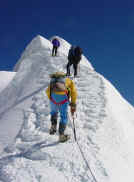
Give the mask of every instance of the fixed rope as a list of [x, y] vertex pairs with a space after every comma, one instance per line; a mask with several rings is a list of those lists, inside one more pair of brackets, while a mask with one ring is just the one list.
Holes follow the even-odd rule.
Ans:
[[[86, 165], [89, 170], [92, 177], [94, 181], [94, 182], [98, 182], [93, 172], [92, 171], [92, 170], [89, 164], [88, 163], [83, 151], [77, 139], [76, 135], [76, 131], [74, 119], [74, 115], [73, 118], [73, 122], [71, 120], [69, 116], [68, 114], [68, 116], [74, 133], [74, 138], [77, 144], [83, 159]], [[73, 123], [73, 125], [71, 124]], [[88, 177], [89, 177], [89, 176], [88, 175]]]
[[[94, 182], [98, 182], [93, 172], [92, 171], [92, 170], [89, 164], [88, 163], [88, 162], [81, 147], [77, 139], [76, 133], [75, 120], [74, 115], [72, 116], [73, 122], [71, 120], [69, 115], [68, 113], [68, 117], [70, 121], [72, 129], [74, 134], [74, 138], [78, 147], [82, 157], [86, 165], [89, 170], [92, 177], [94, 181]], [[74, 76], [72, 80], [75, 82], [75, 83], [76, 85], [76, 81], [75, 81]], [[89, 179], [91, 180], [89, 176], [88, 174]], [[77, 118], [77, 115], [76, 116]]]

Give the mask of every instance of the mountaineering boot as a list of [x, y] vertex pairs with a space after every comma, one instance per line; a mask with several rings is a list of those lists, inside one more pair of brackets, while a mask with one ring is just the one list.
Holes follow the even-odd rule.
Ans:
[[56, 133], [57, 129], [57, 112], [56, 114], [51, 116], [51, 127], [49, 131], [49, 133], [50, 135], [54, 135]]
[[74, 75], [74, 78], [80, 78], [80, 76], [78, 75]]
[[66, 76], [71, 76], [71, 74], [70, 73], [66, 73]]
[[65, 128], [66, 128], [66, 124], [60, 123], [59, 126], [59, 142], [65, 142], [70, 139], [70, 136], [68, 134], [64, 134]]
[[50, 135], [54, 135], [56, 132], [56, 125], [51, 125], [51, 127], [49, 131]]
[[59, 135], [59, 142], [65, 142], [70, 139], [70, 136], [67, 134], [61, 134], [63, 135]]

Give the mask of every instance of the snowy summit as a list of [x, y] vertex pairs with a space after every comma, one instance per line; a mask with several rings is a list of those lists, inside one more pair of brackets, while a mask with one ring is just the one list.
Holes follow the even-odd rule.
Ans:
[[[45, 93], [45, 90], [50, 82], [49, 74], [58, 71], [66, 72], [67, 56], [70, 44], [62, 38], [56, 36], [60, 41], [61, 45], [58, 51], [58, 56], [54, 57], [51, 56], [52, 46], [51, 41], [41, 36], [36, 36], [26, 48], [16, 65], [12, 74], [1, 72], [0, 84], [5, 79], [3, 86], [0, 86], [0, 160], [0, 182], [70, 182], [132, 182], [134, 178], [134, 148], [133, 144], [134, 132], [134, 109], [119, 93], [110, 82], [101, 75], [95, 71], [90, 62], [83, 55], [80, 64], [80, 68], [79, 73], [80, 77], [75, 79], [75, 83], [78, 91], [77, 112], [75, 116], [75, 124], [77, 140], [75, 142], [71, 115], [69, 111], [69, 123], [66, 131], [71, 135], [71, 139], [65, 143], [58, 143], [58, 133], [55, 135], [49, 135], [50, 119], [49, 101]], [[4, 78], [8, 75], [7, 79]]]

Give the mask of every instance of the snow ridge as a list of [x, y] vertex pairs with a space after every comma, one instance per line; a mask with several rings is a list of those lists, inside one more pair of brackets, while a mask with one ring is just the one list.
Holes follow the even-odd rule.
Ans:
[[[76, 144], [74, 141], [71, 127], [71, 124], [69, 124], [68, 131], [72, 136], [72, 138], [69, 143], [66, 143], [64, 151], [62, 148], [62, 144], [57, 144], [58, 136], [53, 137], [48, 135], [48, 130], [50, 126], [49, 106], [49, 102], [43, 90], [37, 94], [32, 96], [32, 104], [30, 108], [23, 111], [23, 115], [24, 121], [22, 126], [16, 138], [16, 142], [11, 146], [7, 147], [5, 150], [9, 152], [18, 153], [14, 155], [6, 157], [8, 159], [13, 158], [14, 160], [10, 163], [1, 166], [2, 176], [10, 176], [5, 178], [12, 182], [10, 175], [13, 179], [15, 181], [19, 180], [16, 176], [18, 169], [18, 165], [23, 174], [24, 172], [24, 168], [22, 163], [26, 163], [24, 161], [29, 159], [33, 162], [29, 165], [33, 168], [33, 163], [36, 163], [44, 168], [53, 166], [61, 175], [64, 181], [89, 181], [89, 176], [92, 181], [92, 176], [87, 169], [87, 167], [84, 162]], [[84, 151], [86, 147], [86, 157], [92, 144], [96, 148], [95, 143], [89, 141], [92, 139], [90, 137], [95, 133], [101, 122], [101, 117], [105, 117], [105, 114], [102, 114], [104, 105], [104, 98], [100, 96], [103, 95], [103, 91], [102, 84], [101, 80], [97, 74], [86, 66], [82, 65], [81, 68], [80, 78], [78, 78], [77, 84], [79, 96], [78, 99], [78, 111], [76, 122], [77, 135], [79, 142]], [[50, 55], [49, 50], [45, 50], [45, 55], [47, 62], [43, 62], [44, 66], [42, 65], [38, 75], [38, 79], [36, 83], [37, 87], [35, 88], [40, 88], [44, 85], [44, 89], [48, 84], [49, 78], [49, 74], [58, 70], [65, 71], [65, 67], [67, 60], [65, 56], [60, 56], [53, 58]], [[22, 71], [26, 70], [25, 62], [22, 62], [19, 69], [20, 73], [18, 72], [18, 78]], [[91, 131], [87, 138], [87, 131], [83, 136], [83, 128], [86, 132], [85, 128]], [[96, 160], [95, 151], [90, 151], [91, 155], [94, 160]], [[31, 181], [37, 180], [37, 177], [30, 177], [29, 175], [28, 179], [32, 179]], [[103, 169], [102, 163], [98, 165], [98, 170]], [[18, 162], [20, 156], [25, 159]], [[43, 180], [47, 175], [41, 174]], [[37, 52], [34, 56], [39, 56], [39, 52]], [[7, 175], [5, 173], [5, 168], [9, 174]], [[11, 170], [7, 170], [10, 164]], [[42, 55], [42, 50], [40, 50], [40, 55]], [[83, 145], [83, 140], [87, 142]], [[17, 162], [17, 165], [17, 166], [12, 168]], [[97, 88], [98, 92], [94, 92]], [[90, 161], [90, 157], [86, 160]], [[34, 164], [34, 169], [37, 170], [35, 166]], [[29, 54], [28, 58], [32, 56]], [[91, 122], [93, 118], [94, 122]], [[95, 84], [96, 87], [92, 86]], [[86, 115], [83, 114], [85, 111]], [[90, 100], [90, 105], [88, 103]], [[43, 162], [38, 162], [41, 160]], [[13, 165], [14, 161], [16, 163]], [[15, 171], [15, 175], [13, 174]], [[86, 92], [91, 91], [88, 93]]]
[[[50, 122], [49, 107], [49, 101], [45, 93], [45, 90], [49, 83], [49, 74], [56, 71], [66, 71], [67, 57], [67, 51], [70, 44], [60, 38], [63, 49], [59, 50], [57, 57], [51, 57], [50, 41], [46, 40], [39, 36], [33, 40], [24, 53], [19, 64], [18, 71], [15, 77], [8, 87], [9, 98], [12, 94], [12, 99], [2, 111], [6, 111], [2, 121], [5, 122], [4, 118], [8, 112], [9, 117], [15, 114], [14, 121], [16, 117], [16, 109], [22, 110], [16, 122], [21, 124], [17, 129], [15, 138], [10, 145], [5, 147], [0, 160], [0, 180], [4, 182], [45, 182], [43, 181], [51, 182], [54, 178], [55, 181], [70, 182], [96, 182], [88, 168], [80, 152], [79, 145], [84, 154], [86, 160], [98, 182], [111, 182], [119, 181], [126, 182], [126, 178], [130, 182], [131, 176], [133, 180], [133, 166], [126, 153], [130, 153], [131, 159], [134, 159], [134, 157], [129, 144], [126, 145], [126, 138], [129, 140], [133, 131], [130, 132], [130, 136], [127, 135], [127, 131], [123, 136], [125, 125], [130, 131], [129, 127], [133, 128], [131, 124], [126, 125], [119, 121], [116, 115], [112, 115], [113, 107], [110, 111], [110, 103], [107, 91], [108, 89], [104, 78], [96, 72], [83, 56], [80, 66], [80, 77], [74, 80], [76, 84], [78, 91], [77, 113], [75, 119], [76, 133], [79, 146], [75, 143], [72, 127], [72, 119], [68, 111], [69, 121], [67, 131], [71, 136], [71, 138], [68, 142], [63, 144], [58, 142], [58, 133], [54, 136], [49, 135]], [[114, 162], [119, 157], [119, 163], [115, 169], [111, 159], [113, 157]], [[124, 173], [125, 165], [128, 161], [129, 171], [127, 174]], [[3, 95], [6, 102], [7, 89], [4, 90]], [[7, 106], [10, 106], [10, 111], [7, 112]], [[120, 147], [118, 150], [118, 140], [120, 143]], [[132, 118], [134, 112], [132, 109], [131, 115]], [[124, 149], [127, 145], [128, 149]], [[119, 97], [119, 101], [122, 103]]]

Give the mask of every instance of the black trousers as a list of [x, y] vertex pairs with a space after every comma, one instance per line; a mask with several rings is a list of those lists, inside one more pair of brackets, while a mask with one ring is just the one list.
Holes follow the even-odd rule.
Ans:
[[52, 56], [56, 56], [57, 54], [57, 48], [59, 47], [53, 46], [52, 52]]
[[67, 65], [67, 74], [69, 77], [70, 73], [70, 68], [72, 64], [73, 66], [74, 72], [74, 76], [77, 76], [78, 63], [74, 63], [71, 61], [69, 61]]

